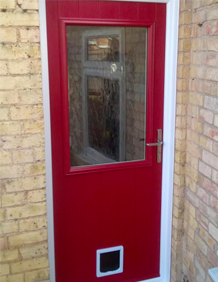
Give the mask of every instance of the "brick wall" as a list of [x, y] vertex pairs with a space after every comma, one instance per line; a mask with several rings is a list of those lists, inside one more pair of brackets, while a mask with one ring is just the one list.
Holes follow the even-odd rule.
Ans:
[[172, 281], [181, 282], [211, 282], [207, 269], [218, 266], [218, 141], [218, 43], [218, 0], [180, 0], [180, 9], [179, 45], [178, 64], [177, 103], [176, 132], [175, 173], [174, 182], [174, 202], [172, 248]]
[[0, 190], [0, 282], [19, 282], [48, 281], [49, 277], [48, 263], [47, 234], [45, 191], [44, 145], [42, 96], [41, 85], [41, 69], [39, 35], [38, 0], [0, 0], [0, 85], [0, 179], [1, 183]]

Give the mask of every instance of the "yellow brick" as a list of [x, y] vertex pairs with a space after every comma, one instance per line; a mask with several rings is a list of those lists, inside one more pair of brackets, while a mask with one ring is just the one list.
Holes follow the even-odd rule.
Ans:
[[187, 233], [190, 237], [193, 241], [194, 240], [195, 234], [195, 229], [194, 229], [190, 226], [188, 226]]
[[12, 160], [11, 156], [11, 152], [7, 151], [0, 151], [0, 165], [7, 164], [11, 164]]
[[184, 177], [185, 176], [181, 175], [174, 174], [174, 183], [179, 186], [183, 186], [184, 184]]
[[181, 175], [184, 174], [185, 169], [184, 166], [185, 165], [181, 165], [177, 163], [175, 163], [174, 166], [174, 170], [177, 175]]
[[203, 127], [202, 123], [197, 121], [193, 119], [191, 125], [192, 130], [197, 131], [199, 133], [203, 133]]
[[187, 140], [192, 141], [190, 142], [194, 143], [198, 145], [199, 143], [200, 137], [199, 139], [199, 134], [191, 130], [187, 130]]
[[22, 9], [26, 9], [29, 10], [27, 9], [33, 10], [37, 10], [38, 8], [38, 0], [23, 0], [21, 5]]
[[3, 135], [9, 135], [20, 134], [21, 132], [21, 127], [19, 123], [15, 122], [0, 122], [0, 134]]
[[198, 70], [199, 70], [197, 66], [191, 66], [190, 74], [192, 78], [197, 78], [198, 76]]
[[17, 120], [30, 119], [32, 118], [32, 107], [30, 106], [21, 106], [17, 107], [13, 107], [10, 109], [11, 117], [13, 120]]
[[4, 104], [5, 105], [10, 104], [14, 104], [18, 103], [18, 96], [16, 92], [14, 91], [0, 91], [0, 104]]
[[47, 268], [48, 266], [48, 261], [47, 257], [40, 257], [42, 258], [30, 259], [32, 260], [23, 261], [11, 264], [11, 267], [12, 273], [25, 272], [38, 269]]
[[195, 229], [198, 227], [198, 224], [196, 220], [190, 215], [189, 216], [189, 223], [192, 228]]
[[179, 47], [178, 45], [179, 51], [185, 52], [189, 52], [191, 49], [191, 40], [186, 40], [180, 39], [179, 42]]
[[44, 147], [40, 147], [42, 148], [35, 148], [34, 151], [34, 157], [36, 161], [41, 161], [45, 159], [45, 152]]
[[201, 152], [199, 146], [189, 141], [187, 141], [187, 150], [189, 153], [197, 158], [200, 158], [201, 156]]
[[25, 203], [26, 194], [25, 192], [22, 192], [18, 193], [14, 193], [6, 194], [2, 195], [2, 206], [4, 207], [8, 206], [12, 206], [21, 205]]
[[[0, 45], [0, 59], [6, 60], [7, 59], [12, 60], [30, 58], [40, 58], [40, 49], [38, 44], [36, 45]], [[0, 20], [1, 22], [1, 18], [0, 16]]]
[[13, 153], [13, 157], [14, 163], [20, 163], [33, 162], [34, 158], [33, 160], [33, 151], [31, 150], [20, 150], [18, 151], [14, 151]]
[[189, 92], [189, 103], [199, 106], [203, 106], [203, 97], [202, 95], [191, 92], [190, 94]]
[[183, 24], [191, 24], [192, 22], [192, 12], [190, 11], [184, 11], [180, 13], [180, 21], [179, 19], [180, 25]]
[[12, 247], [20, 247], [24, 245], [32, 244], [41, 242], [47, 240], [47, 230], [42, 230], [44, 231], [36, 231], [27, 233], [23, 233], [18, 235], [12, 236], [10, 236], [8, 240], [9, 240], [9, 245]]
[[178, 218], [182, 218], [183, 214], [183, 210], [178, 208], [175, 206], [173, 208], [173, 215]]
[[48, 254], [48, 244], [46, 243], [42, 243], [44, 244], [39, 244], [31, 246], [28, 246], [20, 248], [20, 252], [23, 259], [27, 259], [36, 257], [46, 255]]
[[186, 138], [186, 129], [181, 129], [177, 128], [176, 131], [176, 139], [183, 140], [187, 139]]
[[14, 9], [16, 5], [16, 1], [14, 0], [1, 0], [0, 3], [0, 9]]
[[196, 244], [199, 248], [204, 254], [206, 257], [207, 253], [207, 246], [203, 240], [197, 235], [195, 235], [195, 240]]
[[29, 90], [20, 90], [19, 92], [20, 104], [37, 104], [42, 103], [42, 92], [40, 88], [40, 90], [38, 89], [34, 90], [36, 89], [33, 89]]
[[46, 204], [44, 203], [37, 203], [35, 204], [31, 204], [20, 207], [11, 208], [7, 208], [6, 212], [7, 214], [7, 219], [15, 219], [24, 218], [32, 216], [42, 215], [46, 213]]
[[35, 271], [25, 273], [25, 281], [28, 282], [35, 282], [43, 280], [44, 282], [44, 279], [48, 279], [49, 277], [49, 270], [47, 267], [46, 269], [42, 269]]
[[31, 203], [32, 202], [38, 202], [45, 201], [46, 199], [46, 193], [45, 189], [39, 189], [41, 190], [32, 191], [28, 192], [27, 197], [27, 201]]
[[5, 210], [0, 208], [0, 221], [4, 221], [5, 215]]
[[186, 168], [186, 175], [190, 177], [193, 181], [197, 182], [199, 177], [198, 171], [193, 168], [192, 167], [187, 165]]
[[7, 73], [7, 62], [5, 61], [0, 61], [0, 75], [6, 75]]
[[43, 217], [39, 217], [28, 219], [21, 219], [19, 222], [19, 227], [21, 232], [25, 231], [33, 231], [39, 229], [46, 228], [47, 226], [47, 220], [46, 216], [41, 216]]
[[45, 186], [45, 176], [36, 176], [34, 177], [30, 177], [14, 180], [10, 180], [6, 182], [5, 183], [5, 187], [7, 192], [15, 192], [29, 190], [44, 188]]
[[24, 122], [24, 129], [25, 133], [35, 133], [44, 132], [44, 123], [41, 119], [41, 121], [36, 120], [38, 121], [31, 120], [31, 121]]
[[196, 210], [194, 206], [190, 204], [189, 207], [189, 211], [193, 218], [197, 217], [196, 216]]
[[3, 140], [2, 149], [20, 149], [36, 147], [40, 147], [44, 145], [44, 135], [40, 134], [33, 134], [31, 135], [26, 135], [8, 136], [3, 136], [2, 139]]
[[175, 144], [176, 150], [183, 151], [185, 151], [186, 147], [186, 140], [180, 140], [176, 139], [175, 142]]
[[212, 151], [212, 147], [213, 143], [210, 139], [203, 136], [200, 136], [200, 146], [201, 146], [206, 149], [210, 151]]
[[187, 152], [186, 156], [186, 160], [187, 164], [188, 164], [193, 168], [196, 170], [198, 170], [198, 166], [199, 162], [198, 158], [195, 158], [194, 156]]
[[[187, 104], [188, 100], [188, 94], [184, 92], [178, 92], [177, 94], [177, 106], [179, 106], [178, 104]], [[180, 106], [187, 107], [186, 105], [180, 105]]]
[[188, 87], [188, 80], [186, 79], [179, 79], [178, 77], [177, 82], [177, 90], [180, 91], [187, 91]]
[[1, 276], [1, 282], [24, 282], [24, 275], [22, 274], [14, 274], [16, 275], [5, 276]]
[[10, 271], [9, 266], [9, 264], [1, 264], [0, 271], [0, 275], [8, 275]]
[[186, 243], [192, 252], [192, 253], [196, 255], [197, 249], [195, 242], [192, 240], [191, 239], [191, 238], [187, 236], [187, 243]]
[[176, 151], [175, 154], [175, 160], [179, 163], [184, 164], [185, 162], [186, 154], [187, 153], [183, 152]]
[[20, 177], [22, 174], [23, 170], [22, 166], [18, 166], [14, 165], [12, 166], [8, 166], [0, 167], [0, 179], [15, 178]]
[[6, 262], [16, 260], [18, 257], [18, 250], [5, 250], [1, 252], [0, 255], [0, 262]]
[[185, 183], [188, 189], [189, 189], [193, 192], [196, 193], [197, 187], [196, 181], [195, 181], [191, 179], [187, 176], [186, 175], [186, 179]]
[[36, 164], [32, 163], [34, 164], [28, 164], [24, 165], [24, 174], [27, 176], [33, 176], [43, 174], [45, 173], [45, 164], [43, 163], [34, 163]]
[[33, 107], [33, 118], [43, 118], [43, 105], [36, 105], [34, 106]]
[[10, 233], [13, 233], [18, 231], [18, 222], [14, 221], [7, 221], [9, 222], [4, 222], [0, 223], [0, 234], [2, 235]]
[[44, 280], [45, 279], [49, 278], [49, 269], [47, 268], [45, 269], [41, 269], [36, 271], [28, 272], [25, 274], [25, 281], [28, 282], [34, 282], [41, 281], [43, 278], [43, 280], [44, 282], [48, 281], [49, 282], [49, 280]]
[[176, 119], [176, 127], [179, 128], [186, 128], [186, 117], [184, 116], [177, 116]]
[[11, 118], [14, 120], [27, 119], [31, 119], [32, 115], [32, 111], [31, 107], [27, 106], [21, 106], [19, 107], [12, 107], [10, 110]]
[[180, 189], [182, 188], [174, 184], [173, 192], [175, 196], [180, 197], [184, 196], [183, 195], [183, 189]]
[[41, 76], [39, 75], [33, 75], [31, 76], [16, 76], [18, 77], [4, 76], [0, 77], [0, 86], [2, 90], [20, 89], [29, 88], [40, 88], [41, 86]]
[[[191, 104], [188, 104], [187, 109], [187, 115], [188, 113], [187, 122], [188, 120], [188, 116], [191, 122], [193, 120], [193, 116], [194, 117], [198, 118], [199, 110], [200, 109], [196, 106]], [[189, 124], [190, 126], [190, 123]]]
[[31, 63], [30, 68], [31, 66], [31, 68], [30, 72], [33, 73], [41, 74], [41, 60], [37, 59], [36, 60], [32, 60]]
[[[38, 12], [34, 11], [30, 12], [25, 12], [18, 11], [14, 12], [11, 12], [1, 13], [0, 21], [0, 25], [9, 26], [39, 26], [39, 21]], [[7, 1], [7, 2], [9, 1], [5, 0], [3, 1]], [[0, 2], [1, 4], [2, 0]]]
[[37, 29], [30, 28], [26, 28], [24, 29], [20, 29], [20, 38], [21, 42], [39, 42], [39, 31], [38, 27]]
[[9, 109], [7, 108], [1, 108], [0, 111], [1, 111], [0, 118], [1, 121], [5, 120], [5, 121], [9, 119]]
[[187, 106], [183, 104], [177, 104], [176, 112], [177, 116], [186, 116], [187, 112]]
[[184, 39], [192, 37], [191, 36], [191, 29], [187, 26], [181, 26], [179, 30], [179, 38], [184, 38]]
[[0, 251], [6, 249], [8, 249], [7, 237], [1, 237], [0, 240]]
[[8, 64], [8, 69], [10, 74], [26, 74], [30, 73], [30, 60], [19, 60], [14, 61], [9, 61]]
[[2, 42], [7, 43], [5, 42], [15, 43], [17, 40], [16, 33], [16, 29], [14, 28], [9, 27], [5, 28], [2, 28], [1, 26], [0, 31], [0, 42]]

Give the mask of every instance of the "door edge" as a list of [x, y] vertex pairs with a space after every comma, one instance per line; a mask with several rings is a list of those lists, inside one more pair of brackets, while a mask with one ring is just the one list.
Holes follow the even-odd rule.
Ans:
[[[163, 171], [162, 175], [162, 195], [161, 218], [161, 226], [165, 226], [161, 230], [160, 277], [148, 280], [146, 282], [170, 282], [171, 248], [172, 219], [173, 201], [173, 186], [174, 164], [174, 147], [175, 127], [176, 105], [176, 79], [178, 39], [179, 5], [179, 0], [121, 0], [119, 1], [142, 2], [166, 3], [167, 7], [166, 32], [165, 70], [164, 89], [164, 124], [163, 128], [164, 134], [163, 138], [164, 142], [162, 167]], [[46, 191], [47, 207], [48, 229], [48, 254], [50, 270], [50, 282], [55, 282], [55, 264], [54, 241], [53, 205], [52, 161], [51, 148], [51, 133], [50, 110], [49, 82], [47, 37], [46, 14], [46, 9], [45, 0], [39, 0], [39, 7], [40, 35], [42, 78], [43, 106], [44, 118], [45, 152], [46, 178]], [[109, 0], [113, 2], [118, 0]]]

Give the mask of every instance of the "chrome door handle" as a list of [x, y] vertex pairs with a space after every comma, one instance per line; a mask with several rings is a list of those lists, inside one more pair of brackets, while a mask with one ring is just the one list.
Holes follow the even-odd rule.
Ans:
[[162, 145], [163, 144], [162, 140], [161, 142], [159, 141], [156, 143], [147, 143], [146, 145], [149, 147]]
[[147, 143], [146, 146], [150, 147], [157, 146], [157, 162], [160, 163], [161, 163], [162, 159], [162, 147], [163, 143], [162, 138], [162, 131], [163, 130], [159, 129], [157, 131], [158, 138], [156, 139], [158, 139], [156, 143]]

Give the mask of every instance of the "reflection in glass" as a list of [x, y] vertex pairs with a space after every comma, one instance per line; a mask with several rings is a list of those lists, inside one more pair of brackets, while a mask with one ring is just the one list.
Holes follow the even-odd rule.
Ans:
[[118, 80], [113, 80], [104, 78], [94, 77], [88, 77], [88, 128], [89, 146], [94, 149], [101, 153], [105, 156], [114, 160], [119, 161], [119, 130], [120, 126], [119, 121], [119, 84]]
[[67, 26], [68, 75], [69, 105], [70, 129], [70, 157], [72, 166], [81, 166], [140, 160], [145, 160], [145, 142], [140, 141], [139, 139], [145, 138], [146, 116], [146, 69], [147, 51], [146, 38], [147, 29], [138, 27], [127, 27], [125, 28], [115, 27]]
[[88, 37], [87, 44], [88, 45], [87, 52], [87, 59], [90, 61], [101, 61], [118, 62], [119, 60], [119, 37], [117, 36], [107, 36], [109, 37], [89, 38]]

